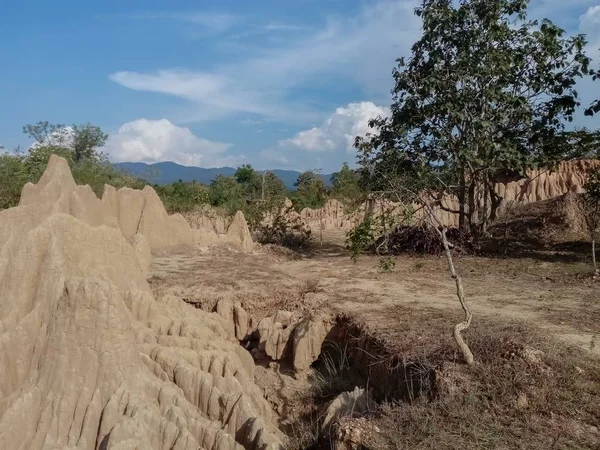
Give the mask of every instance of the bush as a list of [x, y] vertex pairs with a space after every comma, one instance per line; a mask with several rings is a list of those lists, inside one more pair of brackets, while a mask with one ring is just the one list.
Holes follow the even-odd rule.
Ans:
[[253, 239], [262, 244], [274, 244], [293, 249], [303, 248], [312, 239], [311, 230], [304, 225], [298, 215], [294, 213], [293, 206], [288, 207], [276, 208], [271, 220], [267, 223], [262, 223], [257, 226], [253, 233]]
[[[391, 233], [380, 237], [370, 246], [370, 250], [379, 254], [394, 255], [408, 254], [409, 255], [439, 255], [444, 253], [444, 248], [438, 232], [430, 226], [414, 226], [402, 225], [395, 228]], [[457, 228], [448, 228], [447, 233], [447, 237], [455, 252], [461, 254], [473, 254], [475, 249], [473, 238], [469, 232], [463, 229]]]

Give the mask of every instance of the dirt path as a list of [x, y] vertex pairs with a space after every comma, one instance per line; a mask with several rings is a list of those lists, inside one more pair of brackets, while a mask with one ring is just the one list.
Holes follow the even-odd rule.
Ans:
[[[455, 317], [460, 319], [460, 309], [456, 299], [454, 283], [448, 276], [446, 262], [444, 258], [396, 258], [394, 272], [382, 274], [376, 258], [363, 257], [355, 264], [338, 247], [324, 247], [308, 257], [292, 260], [263, 252], [252, 255], [245, 255], [222, 250], [215, 253], [176, 255], [154, 258], [153, 273], [161, 289], [181, 296], [187, 300], [210, 307], [221, 296], [231, 296], [241, 301], [258, 316], [280, 308], [290, 307], [290, 302], [309, 291], [325, 296], [327, 305], [341, 312], [348, 312], [375, 327], [395, 327], [389, 312], [403, 306], [426, 310], [448, 311], [450, 325]], [[600, 284], [579, 280], [573, 275], [571, 266], [526, 259], [461, 258], [457, 262], [458, 269], [463, 276], [469, 303], [475, 316], [508, 320], [525, 321], [552, 336], [600, 355]]]

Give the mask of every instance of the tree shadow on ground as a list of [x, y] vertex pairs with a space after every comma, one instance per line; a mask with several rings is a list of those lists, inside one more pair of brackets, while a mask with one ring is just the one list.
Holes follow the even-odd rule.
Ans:
[[[564, 242], [548, 245], [543, 245], [536, 241], [513, 240], [509, 239], [507, 240], [494, 240], [486, 241], [483, 245], [480, 255], [492, 258], [507, 259], [533, 259], [546, 262], [578, 263], [591, 261], [591, 243], [583, 241], [572, 241]], [[597, 257], [600, 257], [600, 252], [596, 251]]]

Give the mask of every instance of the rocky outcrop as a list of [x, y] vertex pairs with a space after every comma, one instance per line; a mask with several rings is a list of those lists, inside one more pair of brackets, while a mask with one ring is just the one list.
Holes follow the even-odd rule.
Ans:
[[[525, 178], [505, 177], [495, 185], [495, 192], [502, 198], [501, 207], [513, 203], [524, 204], [536, 202], [558, 197], [570, 192], [577, 193], [585, 192], [583, 188], [590, 172], [600, 170], [600, 160], [577, 160], [561, 162], [554, 170], [530, 170]], [[368, 201], [355, 211], [351, 213], [346, 213], [342, 203], [336, 200], [329, 200], [322, 208], [316, 209], [304, 208], [299, 215], [302, 222], [314, 232], [318, 230], [347, 230], [351, 229], [361, 222], [367, 213], [371, 213], [378, 217], [384, 214], [395, 214], [402, 217], [403, 211], [402, 205], [387, 201]], [[439, 222], [447, 226], [458, 226], [458, 215], [452, 211], [458, 211], [459, 203], [455, 196], [447, 195], [440, 200], [444, 208], [437, 208], [434, 213]], [[415, 220], [424, 220], [424, 215], [420, 205], [414, 204]]]
[[254, 246], [252, 238], [246, 221], [244, 215], [241, 211], [237, 211], [232, 221], [227, 230], [226, 237], [230, 242], [238, 243], [242, 250], [243, 251], [248, 253], [252, 251]]
[[273, 360], [279, 360], [283, 359], [291, 354], [293, 334], [296, 327], [299, 321], [298, 315], [288, 311], [279, 311], [273, 316], [262, 319], [258, 324], [259, 344], [259, 350], [265, 353]]
[[0, 212], [0, 449], [155, 449], [280, 449], [282, 439], [274, 423], [274, 413], [253, 380], [253, 357], [238, 344], [236, 326], [226, 328], [222, 316], [197, 309], [174, 296], [154, 297], [147, 282], [150, 250], [159, 251], [195, 240], [180, 218], [167, 215], [151, 188], [140, 191], [107, 189], [102, 201], [96, 198], [88, 187], [75, 186], [65, 161], [53, 156], [46, 172], [38, 184], [26, 186], [19, 206]]
[[317, 320], [305, 319], [295, 328], [293, 340], [293, 365], [295, 370], [300, 372], [308, 370], [311, 366], [320, 356], [322, 346], [333, 326], [333, 322], [329, 320]]
[[243, 213], [239, 210], [231, 219], [220, 215], [211, 208], [205, 208], [201, 210], [185, 213], [185, 218], [193, 230], [198, 232], [203, 238], [199, 239], [208, 244], [216, 244], [220, 243], [229, 244], [243, 252], [248, 253], [254, 251], [254, 243], [247, 223]]
[[137, 235], [143, 235], [152, 252], [156, 254], [177, 249], [210, 244], [227, 243], [246, 252], [252, 251], [253, 243], [242, 213], [238, 213], [232, 224], [226, 229], [224, 235], [218, 233], [213, 226], [202, 223], [193, 228], [188, 223], [180, 214], [169, 215], [156, 192], [148, 185], [141, 191], [124, 187], [118, 190], [106, 184], [101, 200], [97, 198], [89, 186], [78, 186], [73, 179], [67, 161], [53, 154], [49, 161], [48, 167], [37, 184], [28, 183], [24, 186], [21, 197], [19, 214], [30, 216], [25, 226], [32, 227], [38, 224], [40, 219], [54, 213], [65, 213], [84, 221], [93, 226], [103, 225], [114, 228], [118, 228], [129, 242], [133, 242]]
[[258, 350], [264, 353], [274, 360], [280, 360], [291, 357], [294, 369], [298, 372], [306, 372], [320, 356], [322, 346], [334, 325], [334, 321], [328, 318], [303, 318], [300, 314], [287, 311], [278, 311], [275, 315], [262, 319], [258, 324], [257, 330], [259, 338], [259, 345]]
[[364, 414], [370, 410], [374, 409], [375, 404], [371, 399], [368, 391], [359, 387], [355, 387], [353, 391], [345, 392], [336, 397], [330, 404], [326, 411], [322, 426], [323, 429], [328, 429], [336, 419], [344, 417], [358, 417]]

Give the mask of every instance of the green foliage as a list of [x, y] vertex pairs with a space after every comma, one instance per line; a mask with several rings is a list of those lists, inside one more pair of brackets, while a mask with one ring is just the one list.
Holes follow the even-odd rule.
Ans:
[[243, 187], [238, 183], [234, 177], [228, 177], [221, 175], [217, 175], [210, 185], [209, 194], [209, 201], [214, 206], [224, 208], [228, 215], [232, 215], [239, 210], [243, 209], [246, 203], [244, 199], [244, 194]]
[[587, 225], [592, 245], [592, 260], [595, 275], [599, 275], [599, 272], [596, 260], [596, 238], [600, 224], [600, 171], [595, 171], [589, 175], [588, 179], [584, 186], [586, 191], [583, 202]]
[[[415, 211], [411, 205], [407, 205], [399, 211], [393, 206], [385, 207], [381, 207], [377, 216], [371, 214], [367, 215], [363, 221], [346, 233], [346, 247], [351, 254], [351, 260], [356, 261], [361, 254], [373, 250], [379, 255], [388, 253], [388, 238], [395, 228], [399, 225], [412, 223]], [[381, 199], [385, 202], [385, 197]]]
[[[293, 210], [293, 206], [286, 208], [281, 204], [270, 209], [264, 211], [272, 213], [272, 220], [269, 224], [259, 223], [250, 228], [254, 231], [253, 235], [257, 242], [264, 244], [274, 244], [293, 249], [298, 249], [303, 247], [312, 239], [311, 230], [304, 225], [299, 217], [292, 214]], [[261, 219], [265, 216], [260, 215]]]
[[209, 203], [209, 188], [201, 183], [193, 182], [184, 183], [181, 179], [176, 182], [168, 185], [155, 185], [154, 188], [160, 197], [167, 210], [171, 213], [181, 213], [191, 211], [198, 208], [201, 205]]
[[[47, 166], [51, 154], [55, 154], [66, 159], [70, 166], [73, 177], [76, 183], [80, 185], [89, 185], [99, 198], [103, 193], [105, 184], [109, 184], [118, 188], [126, 186], [138, 189], [144, 188], [145, 183], [138, 178], [116, 170], [104, 155], [95, 151], [79, 161], [74, 160], [74, 150], [70, 148], [39, 144], [31, 147], [26, 154], [0, 155], [0, 209], [17, 206], [23, 185], [28, 182], [37, 183]], [[36, 127], [30, 126], [29, 130], [37, 136], [41, 138], [46, 131], [54, 128], [44, 127], [43, 124]]]
[[586, 220], [590, 234], [593, 239], [600, 226], [600, 171], [595, 171], [589, 175], [584, 187], [586, 192], [583, 197], [584, 208], [586, 215]]
[[75, 161], [82, 161], [88, 159], [93, 159], [97, 153], [97, 149], [104, 146], [108, 138], [108, 134], [103, 133], [100, 128], [89, 123], [82, 125], [72, 125], [73, 141], [71, 147], [73, 150], [73, 157]]
[[360, 178], [357, 172], [349, 168], [348, 164], [345, 161], [340, 171], [332, 174], [331, 181], [332, 181], [331, 196], [340, 201], [350, 210], [351, 210], [361, 204], [364, 199], [363, 191], [360, 186]]
[[258, 177], [258, 173], [254, 170], [250, 164], [246, 164], [239, 167], [235, 172], [234, 177], [239, 184], [243, 185], [252, 186], [256, 184]]
[[307, 171], [300, 174], [294, 185], [297, 187], [297, 191], [290, 195], [290, 198], [293, 203], [296, 210], [300, 211], [305, 208], [309, 208], [316, 209], [321, 207], [325, 204], [327, 192], [324, 181], [313, 171]]
[[352, 229], [347, 232], [346, 237], [346, 247], [351, 254], [351, 259], [355, 262], [362, 253], [363, 253], [375, 242], [376, 236], [373, 216], [368, 215], [362, 222]]
[[[586, 109], [585, 114], [587, 116], [592, 116], [595, 114], [600, 113], [600, 99], [596, 99], [598, 100], [593, 101], [590, 106]], [[593, 74], [593, 80], [595, 81], [599, 79], [600, 79], [600, 70], [596, 70]]]
[[381, 272], [385, 273], [389, 273], [394, 271], [395, 267], [395, 260], [391, 257], [384, 257], [379, 260], [379, 267]]
[[29, 181], [28, 175], [23, 166], [22, 159], [19, 155], [0, 154], [0, 210], [15, 206], [18, 204], [23, 186]]
[[27, 154], [22, 159], [24, 168], [32, 182], [37, 182], [47, 167], [49, 158], [51, 154], [55, 154], [64, 158], [68, 161], [71, 167], [73, 164], [73, 157], [72, 150], [64, 147], [45, 145], [39, 145], [30, 148]]
[[[261, 185], [264, 179], [264, 201], [273, 201], [280, 202], [285, 199], [287, 193], [287, 189], [283, 181], [273, 173], [269, 171], [261, 175]], [[261, 198], [262, 196], [262, 189], [261, 191]]]
[[[548, 20], [540, 22], [526, 20], [527, 0], [462, 0], [457, 3], [446, 0], [425, 0], [415, 13], [422, 19], [422, 37], [413, 45], [411, 58], [398, 58], [398, 66], [394, 71], [392, 117], [375, 119], [369, 124], [379, 132], [356, 140], [363, 177], [369, 182], [378, 181], [380, 190], [402, 191], [401, 187], [413, 191], [421, 187], [411, 181], [438, 179], [437, 189], [454, 192], [460, 197], [460, 225], [485, 231], [488, 221], [493, 220], [500, 201], [493, 188], [497, 174], [509, 172], [524, 174], [527, 169], [550, 166], [560, 159], [576, 156], [583, 149], [579, 142], [588, 135], [581, 130], [565, 131], [580, 105], [575, 87], [577, 79], [592, 75], [584, 48], [586, 42], [583, 36], [565, 36], [565, 32]], [[476, 200], [479, 192], [485, 192], [482, 208]]]
[[596, 204], [600, 205], [600, 171], [595, 171], [590, 174], [585, 186], [586, 191], [585, 196], [586, 200], [591, 204]]

